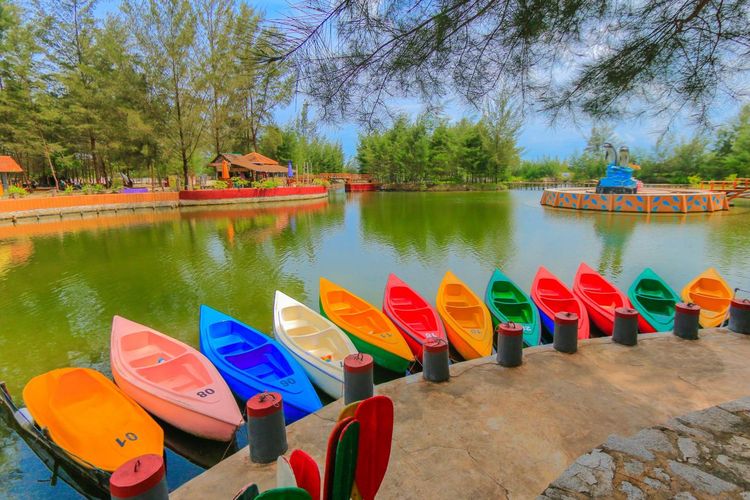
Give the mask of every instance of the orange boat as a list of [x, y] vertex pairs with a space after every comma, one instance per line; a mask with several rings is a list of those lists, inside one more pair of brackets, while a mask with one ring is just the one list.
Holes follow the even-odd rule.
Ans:
[[437, 309], [445, 325], [448, 338], [450, 343], [465, 360], [489, 356], [492, 352], [493, 332], [491, 316], [489, 311], [478, 296], [474, 294], [468, 286], [461, 281], [449, 270], [445, 275], [440, 285], [436, 300]]
[[682, 291], [682, 301], [695, 303], [701, 307], [699, 323], [703, 328], [719, 327], [728, 316], [728, 312], [733, 295], [733, 291], [727, 283], [714, 268], [708, 268], [685, 286]]
[[139, 406], [116, 387], [110, 380], [95, 370], [84, 368], [64, 368], [51, 371], [31, 379], [23, 390], [23, 399], [36, 424], [47, 431], [51, 439], [74, 459], [86, 466], [112, 472], [125, 462], [145, 454], [163, 455], [163, 432], [160, 426]]
[[376, 363], [389, 370], [402, 373], [409, 369], [409, 365], [416, 360], [409, 347], [399, 331], [387, 316], [372, 305], [345, 289], [324, 278], [320, 278], [320, 310], [323, 315], [342, 329], [351, 339], [358, 351], [370, 354]]

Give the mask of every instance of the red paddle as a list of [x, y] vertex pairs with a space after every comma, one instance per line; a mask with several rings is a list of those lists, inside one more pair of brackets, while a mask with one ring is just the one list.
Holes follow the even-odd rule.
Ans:
[[327, 448], [326, 461], [324, 475], [323, 500], [328, 500], [332, 497], [336, 450], [338, 445], [340, 435], [345, 427], [354, 420], [351, 416], [337, 422], [334, 427], [329, 437]]
[[321, 479], [318, 465], [310, 455], [301, 450], [296, 449], [290, 454], [289, 462], [295, 477], [298, 486], [308, 492], [313, 500], [320, 500]]
[[381, 484], [387, 469], [390, 456], [393, 428], [394, 411], [391, 399], [385, 396], [375, 396], [361, 402], [355, 411], [355, 417], [360, 423], [358, 456], [355, 477], [358, 491], [364, 500], [373, 500]]

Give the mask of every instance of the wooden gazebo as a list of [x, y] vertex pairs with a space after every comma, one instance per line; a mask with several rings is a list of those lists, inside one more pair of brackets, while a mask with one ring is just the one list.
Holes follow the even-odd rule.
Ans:
[[221, 179], [224, 163], [226, 162], [230, 177], [236, 176], [251, 180], [255, 180], [271, 176], [283, 176], [288, 174], [288, 167], [282, 166], [276, 161], [256, 152], [252, 152], [244, 155], [225, 153], [217, 155], [208, 165], [216, 169], [216, 177]]
[[23, 170], [20, 166], [12, 157], [8, 156], [0, 156], [0, 177], [2, 181], [2, 189], [0, 192], [0, 194], [9, 188], [9, 174], [14, 175], [23, 174]]

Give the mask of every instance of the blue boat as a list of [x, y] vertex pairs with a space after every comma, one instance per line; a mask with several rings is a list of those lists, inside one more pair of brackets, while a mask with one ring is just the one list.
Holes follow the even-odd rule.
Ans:
[[491, 314], [494, 328], [501, 323], [513, 322], [523, 327], [523, 340], [525, 345], [530, 346], [540, 345], [541, 339], [541, 323], [539, 311], [528, 295], [523, 292], [512, 280], [496, 268], [489, 281], [485, 293], [485, 302]]
[[285, 422], [289, 424], [321, 408], [321, 401], [301, 366], [273, 339], [229, 316], [202, 304], [200, 311], [200, 350], [216, 367], [231, 389], [241, 400], [246, 401], [257, 393], [266, 391], [281, 393], [283, 400]]

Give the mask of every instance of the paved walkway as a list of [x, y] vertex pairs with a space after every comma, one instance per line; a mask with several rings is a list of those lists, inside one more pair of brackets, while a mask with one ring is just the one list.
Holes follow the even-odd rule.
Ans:
[[[683, 414], [749, 395], [750, 391], [750, 337], [719, 329], [702, 331], [699, 341], [684, 341], [668, 333], [641, 335], [637, 346], [631, 348], [612, 343], [607, 337], [583, 342], [575, 355], [560, 354], [548, 346], [526, 349], [522, 368], [504, 369], [488, 358], [452, 365], [450, 383], [432, 384], [423, 381], [420, 375], [399, 379], [377, 387], [377, 391], [394, 399], [396, 418], [392, 458], [379, 497], [404, 499], [536, 497], [577, 458], [615, 434], [630, 435]], [[178, 489], [172, 498], [230, 497], [245, 483], [256, 482], [263, 490], [275, 485], [275, 466], [250, 464], [248, 449], [244, 449]], [[342, 403], [336, 402], [287, 428], [290, 449], [302, 448], [323, 464], [326, 441]]]
[[750, 498], [750, 398], [743, 398], [672, 419], [664, 424], [643, 430], [628, 439], [613, 435], [602, 445], [582, 456], [545, 490], [542, 499], [579, 499], [617, 496], [633, 500], [657, 497], [681, 499]]

